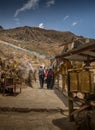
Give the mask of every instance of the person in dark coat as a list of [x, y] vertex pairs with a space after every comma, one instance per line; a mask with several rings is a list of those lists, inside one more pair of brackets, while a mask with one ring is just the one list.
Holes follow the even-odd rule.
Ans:
[[53, 89], [54, 85], [54, 73], [51, 67], [50, 67], [48, 71], [47, 78], [47, 89]]
[[40, 65], [39, 72], [39, 76], [40, 88], [43, 88], [44, 83], [45, 73], [44, 68], [41, 66]]

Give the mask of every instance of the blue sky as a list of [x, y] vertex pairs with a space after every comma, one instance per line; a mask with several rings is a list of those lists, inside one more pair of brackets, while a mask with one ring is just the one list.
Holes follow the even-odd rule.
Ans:
[[23, 26], [33, 26], [47, 29], [52, 30], [65, 31], [69, 31], [77, 35], [95, 39], [95, 0], [0, 0], [0, 25], [7, 29]]

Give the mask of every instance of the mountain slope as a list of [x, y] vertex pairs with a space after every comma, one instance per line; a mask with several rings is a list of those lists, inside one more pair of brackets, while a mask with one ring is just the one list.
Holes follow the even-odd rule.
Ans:
[[[70, 32], [63, 32], [52, 30], [48, 30], [35, 27], [30, 27], [26, 26], [24, 27], [20, 27], [12, 29], [6, 30], [2, 29], [4, 30], [0, 31], [0, 39], [4, 41], [7, 41], [9, 43], [19, 46], [19, 47], [34, 51], [47, 55], [52, 56], [54, 56], [61, 53], [63, 50], [64, 46], [59, 46], [67, 42], [71, 42], [72, 41], [76, 38], [80, 38], [83, 43], [84, 41], [84, 44], [87, 40], [88, 39], [81, 36], [77, 36], [74, 34]], [[90, 42], [94, 41], [95, 43], [95, 40], [91, 39], [88, 41]]]
[[0, 32], [0, 39], [4, 41], [6, 41], [21, 47], [31, 50], [35, 51], [49, 55], [53, 55], [57, 54], [57, 53], [62, 50], [57, 46], [59, 45], [70, 39], [71, 39], [76, 36], [73, 33], [69, 32], [62, 32], [51, 30], [47, 30], [34, 27], [20, 27], [18, 28], [6, 30], [2, 30], [4, 31]]

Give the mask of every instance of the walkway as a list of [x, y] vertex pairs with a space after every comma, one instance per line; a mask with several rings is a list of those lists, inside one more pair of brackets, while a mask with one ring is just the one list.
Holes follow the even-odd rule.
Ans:
[[39, 111], [42, 110], [62, 110], [67, 109], [67, 98], [62, 95], [61, 92], [60, 93], [57, 89], [51, 90], [47, 90], [45, 86], [42, 90], [41, 88], [40, 90], [39, 85], [38, 83], [35, 83], [34, 88], [26, 87], [22, 89], [22, 93], [17, 95], [11, 96], [2, 96], [0, 93], [0, 106], [1, 110], [3, 108], [4, 110], [4, 108], [12, 110], [19, 110], [17, 109], [24, 111], [39, 110]]
[[45, 86], [44, 89], [40, 89], [39, 86], [38, 81], [36, 84], [35, 82], [34, 88], [32, 88], [26, 87], [22, 89], [22, 93], [14, 96], [2, 96], [0, 93], [0, 130], [40, 130], [75, 130], [75, 123], [73, 122], [69, 122], [67, 107], [67, 98], [63, 96], [63, 94], [56, 89], [52, 90], [47, 90]]

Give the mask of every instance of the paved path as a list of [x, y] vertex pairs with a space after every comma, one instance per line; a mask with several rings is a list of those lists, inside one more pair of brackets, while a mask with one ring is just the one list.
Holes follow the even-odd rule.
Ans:
[[17, 95], [11, 96], [6, 96], [8, 95], [3, 96], [0, 93], [0, 130], [67, 130], [76, 130], [76, 127], [74, 122], [70, 122], [68, 116], [68, 110], [67, 112], [68, 106], [67, 108], [68, 104], [67, 97], [63, 96], [63, 95], [59, 90], [55, 88], [54, 90], [47, 90], [46, 86], [42, 89], [39, 88], [39, 82], [35, 82], [37, 83], [34, 83], [34, 88], [27, 87], [23, 87], [22, 89], [22, 93]]
[[59, 109], [63, 110], [67, 109], [67, 98], [62, 95], [59, 91], [59, 90], [56, 89], [52, 90], [47, 90], [45, 86], [42, 90], [41, 88], [40, 90], [39, 85], [37, 82], [34, 87], [34, 88], [27, 87], [22, 89], [22, 93], [17, 95], [11, 96], [6, 96], [8, 95], [2, 96], [2, 94], [0, 94], [0, 109], [5, 108], [13, 110], [14, 109], [25, 110], [29, 111], [27, 110], [61, 110]]
[[69, 120], [67, 116], [65, 115], [67, 114], [62, 114], [58, 112], [30, 112], [26, 113], [10, 112], [0, 112], [0, 130], [76, 130], [75, 127], [75, 123], [73, 122], [69, 122]]
[[44, 89], [39, 89], [39, 86], [37, 82], [34, 87], [35, 88], [31, 88], [27, 87], [22, 89], [22, 93], [15, 96], [2, 96], [0, 93], [0, 130], [67, 130], [75, 130], [75, 123], [73, 122], [69, 122], [68, 113], [69, 112], [65, 111], [67, 108], [67, 98], [62, 95], [57, 89], [51, 90], [47, 90], [45, 86]]

